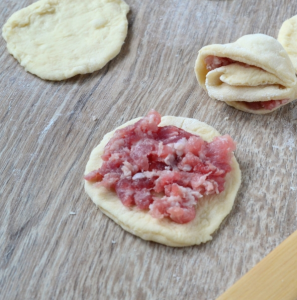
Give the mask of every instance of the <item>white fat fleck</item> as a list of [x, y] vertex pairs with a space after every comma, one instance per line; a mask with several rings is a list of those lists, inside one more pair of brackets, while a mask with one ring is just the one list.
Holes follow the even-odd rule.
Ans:
[[76, 212], [71, 211], [69, 214], [70, 215], [76, 215]]
[[[148, 121], [149, 119], [149, 124], [153, 124], [154, 122], [155, 117], [152, 113], [150, 116], [149, 114]], [[150, 131], [147, 133], [152, 133]]]
[[183, 151], [185, 146], [187, 143], [187, 142], [186, 138], [183, 138], [179, 140], [175, 143], [174, 144], [174, 148], [178, 151]]
[[186, 164], [182, 167], [182, 170], [188, 172], [192, 170], [192, 167], [190, 165]]
[[217, 194], [219, 194], [218, 183], [216, 181], [212, 180], [211, 181], [212, 183], [214, 188], [214, 192]]
[[[203, 196], [197, 191], [195, 191], [189, 188], [179, 186], [179, 190], [181, 193], [181, 197], [185, 199], [187, 199], [187, 202], [183, 204], [188, 207], [195, 206], [197, 203], [197, 199], [201, 198]], [[181, 199], [180, 196], [171, 196], [166, 199], [171, 202], [175, 202], [179, 203]]]
[[229, 120], [229, 116], [228, 116], [224, 118], [225, 121]]
[[214, 57], [213, 61], [215, 65], [216, 64], [219, 64], [220, 63], [220, 59], [218, 57]]
[[206, 179], [211, 173], [211, 172], [202, 176], [199, 176], [198, 174], [192, 179], [191, 184], [192, 185], [194, 189], [198, 189], [199, 187], [203, 185], [206, 180]]
[[121, 169], [123, 172], [124, 177], [130, 177], [132, 176], [132, 172], [133, 168], [132, 164], [127, 161], [123, 162], [123, 165]]
[[123, 173], [121, 177], [122, 179], [125, 178], [131, 178], [132, 174], [131, 171], [126, 167], [124, 166], [120, 169], [122, 169]]
[[185, 153], [181, 150], [176, 150], [176, 154], [179, 156], [181, 156]]
[[174, 166], [170, 166], [172, 167], [172, 171], [178, 171], [179, 172], [180, 171], [178, 167], [176, 165], [172, 165]]
[[92, 120], [95, 121], [97, 120], [97, 117], [96, 116], [92, 116]]
[[118, 153], [113, 153], [110, 158], [110, 161], [114, 160], [118, 160], [120, 157]]
[[185, 204], [188, 206], [191, 206], [196, 205], [197, 202], [196, 201], [197, 199], [202, 197], [202, 196], [198, 191], [194, 191], [189, 188], [186, 188], [186, 193], [185, 198], [189, 199], [187, 200], [189, 201]]
[[112, 239], [112, 244], [115, 244], [117, 242], [113, 240]]
[[146, 178], [146, 176], [142, 173], [137, 173], [131, 178], [134, 180]]
[[166, 165], [173, 165], [175, 158], [173, 154], [169, 154], [165, 159], [164, 161]]
[[165, 197], [165, 199], [169, 202], [178, 202], [179, 203], [181, 199], [180, 196], [168, 196], [170, 197]]
[[208, 195], [209, 193], [210, 192], [214, 191], [214, 187], [213, 183], [209, 181], [205, 181], [204, 184], [203, 184], [207, 192]]
[[150, 179], [155, 176], [160, 176], [161, 172], [159, 171], [147, 171], [143, 172], [143, 173], [145, 177]]
[[162, 154], [163, 150], [163, 143], [161, 142], [159, 142], [158, 147], [158, 156], [160, 156]]
[[297, 187], [290, 187], [290, 188], [292, 191], [296, 191], [297, 189]]

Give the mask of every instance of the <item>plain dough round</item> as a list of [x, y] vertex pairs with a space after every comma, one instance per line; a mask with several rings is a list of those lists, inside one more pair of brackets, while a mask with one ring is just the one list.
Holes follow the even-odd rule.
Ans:
[[[85, 181], [85, 190], [92, 200], [101, 210], [105, 214], [127, 231], [146, 240], [153, 241], [170, 246], [179, 247], [188, 246], [203, 243], [212, 239], [212, 234], [217, 230], [223, 220], [230, 212], [234, 203], [241, 181], [241, 173], [238, 163], [233, 155], [232, 162], [232, 171], [228, 173], [226, 179], [225, 190], [218, 195], [207, 196], [200, 199], [197, 208], [196, 218], [192, 221], [186, 224], [178, 224], [166, 218], [160, 220], [153, 217], [145, 211], [140, 210], [136, 207], [128, 208], [123, 205], [114, 192], [108, 190], [103, 187], [96, 187], [96, 184]], [[203, 139], [209, 142], [216, 136], [220, 134], [212, 127], [202, 122], [193, 119], [178, 117], [166, 116], [162, 118], [161, 126], [174, 125], [183, 129], [191, 133], [200, 135]], [[115, 130], [106, 134], [101, 142], [92, 152], [86, 167], [85, 174], [99, 168], [102, 163], [101, 157], [104, 151], [105, 146], [114, 134]], [[122, 128], [136, 122], [140, 118], [129, 121], [116, 129]]]
[[[204, 47], [200, 50], [196, 61], [195, 70], [196, 76], [199, 83], [208, 93], [211, 98], [224, 101], [228, 104], [241, 110], [253, 113], [262, 114], [271, 112], [279, 107], [272, 110], [253, 110], [249, 109], [239, 101], [252, 102], [289, 99], [289, 103], [295, 99], [297, 86], [294, 68], [287, 53], [280, 43], [275, 39], [269, 36], [262, 34], [250, 34], [242, 37], [233, 43], [220, 45], [220, 44], [209, 45]], [[206, 69], [205, 58], [210, 55], [221, 57], [226, 57], [240, 63], [231, 64], [210, 71]], [[251, 66], [247, 68], [244, 64]]]
[[3, 27], [2, 34], [7, 43], [7, 49], [27, 71], [47, 80], [63, 80], [79, 74], [91, 73], [100, 69], [119, 53], [126, 37], [128, 24], [126, 16], [130, 8], [123, 0], [41, 0], [13, 14]]
[[282, 45], [287, 52], [293, 64], [296, 74], [297, 72], [297, 15], [285, 21], [282, 25], [278, 35], [278, 40]]

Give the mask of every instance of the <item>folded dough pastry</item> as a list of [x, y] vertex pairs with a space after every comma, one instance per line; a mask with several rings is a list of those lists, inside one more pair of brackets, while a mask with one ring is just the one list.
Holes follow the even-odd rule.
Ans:
[[294, 68], [287, 53], [278, 41], [271, 37], [263, 34], [253, 34], [241, 37], [236, 42], [222, 45], [218, 44], [210, 45], [204, 47], [200, 50], [196, 61], [195, 70], [198, 82], [208, 93], [210, 97], [219, 100], [224, 101], [229, 105], [241, 110], [258, 114], [264, 114], [272, 111], [286, 104], [295, 99], [296, 80]]
[[[230, 212], [234, 203], [237, 192], [241, 182], [241, 171], [234, 155], [231, 162], [232, 171], [226, 175], [225, 190], [219, 194], [205, 196], [199, 200], [195, 219], [188, 223], [184, 224], [179, 224], [172, 221], [167, 218], [159, 219], [154, 218], [146, 211], [138, 209], [136, 206], [128, 207], [124, 206], [118, 197], [116, 193], [89, 181], [85, 181], [85, 190], [92, 200], [100, 209], [105, 214], [127, 231], [146, 240], [154, 241], [160, 243], [170, 246], [179, 247], [188, 246], [203, 243], [211, 240], [213, 232], [217, 230], [223, 220]], [[220, 135], [215, 129], [204, 123], [194, 119], [178, 117], [164, 116], [159, 126], [164, 126], [173, 125], [191, 133], [199, 135], [208, 142], [212, 141], [214, 137]], [[111, 140], [115, 130], [106, 134], [101, 142], [92, 152], [86, 167], [85, 174], [99, 168], [102, 164], [102, 157], [105, 145]], [[135, 123], [141, 118], [130, 121], [115, 129], [122, 128]]]
[[278, 40], [282, 45], [287, 52], [293, 64], [296, 74], [297, 72], [297, 15], [287, 20], [283, 23], [278, 35]]

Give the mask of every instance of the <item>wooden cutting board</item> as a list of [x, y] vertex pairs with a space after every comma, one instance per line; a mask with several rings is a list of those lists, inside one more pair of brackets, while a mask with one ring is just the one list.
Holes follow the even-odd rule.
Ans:
[[235, 300], [239, 299], [244, 300], [293, 300], [297, 300], [297, 231], [296, 231], [279, 246], [275, 249], [242, 278], [222, 295], [216, 300]]
[[[282, 22], [297, 13], [297, 7], [294, 0], [231, 1], [199, 0], [146, 1], [126, 0], [130, 7], [128, 36], [119, 55], [100, 71], [61, 82], [47, 82], [27, 73], [7, 51], [5, 41], [0, 37], [0, 262], [0, 299], [190, 299], [208, 300], [215, 299], [230, 287], [277, 246], [297, 228], [296, 215], [297, 168], [296, 129], [297, 110], [295, 102], [269, 115], [257, 116], [238, 111], [218, 101], [210, 99], [198, 85], [193, 70], [198, 50], [203, 46], [212, 43], [229, 43], [245, 34], [261, 32], [276, 37]], [[104, 134], [130, 119], [146, 114], [153, 107], [162, 114], [195, 118], [213, 126], [223, 134], [230, 134], [237, 143], [236, 155], [242, 170], [243, 180], [233, 211], [215, 234], [212, 242], [200, 246], [176, 249], [144, 241], [127, 233], [96, 209], [83, 190], [82, 175], [91, 150], [98, 144]], [[0, 5], [0, 24], [1, 28], [12, 13], [30, 4], [34, 0], [1, 0]]]

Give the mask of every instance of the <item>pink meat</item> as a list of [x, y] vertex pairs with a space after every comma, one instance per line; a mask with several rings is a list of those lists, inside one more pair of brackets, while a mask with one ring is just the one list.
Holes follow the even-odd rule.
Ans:
[[103, 177], [101, 173], [100, 174], [99, 170], [95, 170], [91, 172], [84, 176], [84, 179], [91, 182], [96, 182], [101, 181]]
[[266, 109], [267, 110], [272, 110], [276, 108], [289, 102], [289, 99], [285, 99], [281, 100], [276, 100], [253, 102], [243, 102], [249, 109], [256, 110]]
[[97, 182], [96, 185], [115, 191], [123, 204], [128, 207], [135, 206], [143, 210], [149, 210], [152, 216], [158, 218], [169, 218], [173, 221], [181, 224], [189, 222], [195, 218], [197, 201], [205, 195], [218, 194], [224, 190], [225, 178], [226, 174], [231, 171], [230, 161], [236, 145], [228, 135], [214, 138], [212, 142], [208, 143], [198, 136], [194, 135], [174, 126], [158, 127], [162, 117], [153, 109], [148, 115], [133, 125], [117, 130], [112, 138], [106, 146], [102, 157], [103, 161], [102, 167], [86, 175], [85, 179], [92, 182]]
[[220, 57], [209, 55], [211, 56], [207, 56], [204, 61], [205, 61], [207, 70], [211, 71], [215, 69], [220, 67], [229, 65], [233, 63], [235, 63], [235, 61], [229, 58], [225, 57]]

